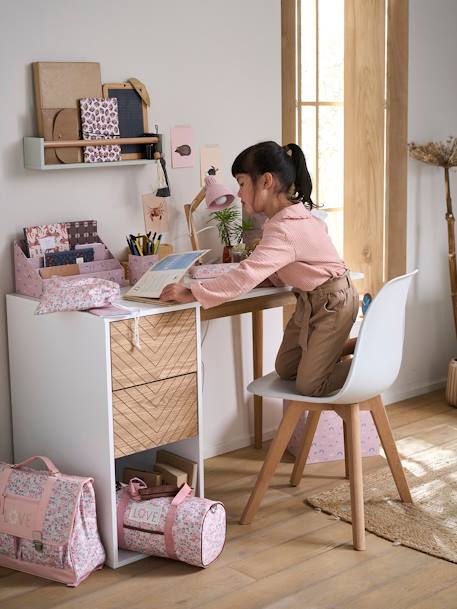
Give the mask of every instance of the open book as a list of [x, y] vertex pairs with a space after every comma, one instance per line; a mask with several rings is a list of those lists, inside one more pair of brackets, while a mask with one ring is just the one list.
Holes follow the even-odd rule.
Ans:
[[151, 266], [138, 281], [123, 297], [124, 299], [143, 302], [148, 302], [152, 299], [158, 299], [165, 286], [169, 284], [179, 282], [189, 268], [197, 262], [197, 260], [210, 250], [203, 250], [189, 251], [177, 254], [170, 254]]

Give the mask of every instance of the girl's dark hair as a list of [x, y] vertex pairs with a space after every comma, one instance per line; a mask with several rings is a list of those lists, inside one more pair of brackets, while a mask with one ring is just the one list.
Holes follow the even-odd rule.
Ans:
[[268, 172], [274, 174], [280, 183], [280, 192], [286, 193], [292, 202], [302, 202], [310, 211], [315, 205], [311, 199], [312, 181], [306, 165], [306, 160], [302, 150], [298, 145], [292, 143], [283, 147], [273, 141], [266, 141], [251, 146], [240, 153], [232, 164], [232, 175], [245, 174], [249, 175], [255, 184], [260, 176]]

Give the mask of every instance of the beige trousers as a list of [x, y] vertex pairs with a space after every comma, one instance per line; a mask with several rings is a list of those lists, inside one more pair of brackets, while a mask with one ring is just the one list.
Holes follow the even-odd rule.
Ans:
[[340, 389], [345, 382], [351, 363], [351, 358], [341, 361], [341, 353], [358, 313], [359, 297], [347, 271], [343, 276], [329, 280], [309, 293], [294, 289], [297, 299], [296, 309], [285, 330], [283, 340], [278, 352], [275, 365], [277, 374], [283, 379], [296, 379], [297, 391], [303, 395], [316, 396], [326, 395]]

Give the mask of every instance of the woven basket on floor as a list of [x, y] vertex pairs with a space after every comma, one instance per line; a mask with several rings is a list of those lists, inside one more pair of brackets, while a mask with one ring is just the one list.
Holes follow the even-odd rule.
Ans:
[[452, 407], [457, 407], [457, 359], [453, 358], [449, 364], [448, 371], [448, 375], [446, 389], [446, 400]]

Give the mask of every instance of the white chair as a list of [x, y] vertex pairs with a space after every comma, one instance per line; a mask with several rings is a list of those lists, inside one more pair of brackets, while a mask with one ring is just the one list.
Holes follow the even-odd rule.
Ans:
[[383, 403], [380, 394], [388, 389], [398, 376], [402, 358], [407, 294], [413, 277], [417, 274], [417, 270], [406, 275], [395, 278], [384, 285], [370, 305], [361, 326], [350, 370], [344, 386], [338, 391], [326, 397], [311, 397], [296, 393], [295, 382], [282, 380], [274, 372], [253, 381], [247, 388], [251, 393], [290, 401], [269, 449], [256, 483], [240, 520], [240, 524], [248, 524], [252, 521], [301, 414], [305, 411], [309, 411], [306, 419], [303, 444], [297, 455], [291, 478], [291, 485], [297, 486], [300, 482], [321, 412], [325, 410], [334, 410], [343, 420], [346, 474], [350, 482], [353, 538], [354, 549], [365, 550], [365, 531], [359, 410], [370, 410], [402, 502], [412, 503], [410, 493]]

